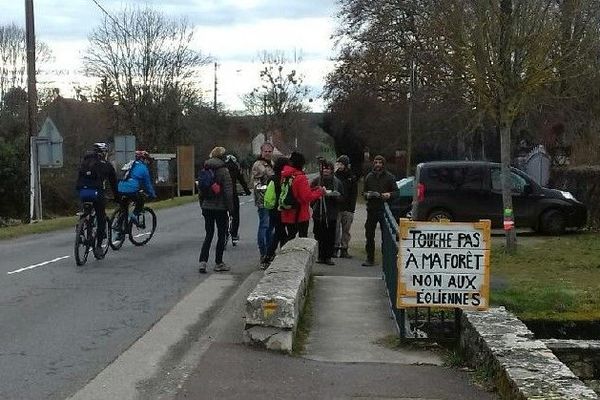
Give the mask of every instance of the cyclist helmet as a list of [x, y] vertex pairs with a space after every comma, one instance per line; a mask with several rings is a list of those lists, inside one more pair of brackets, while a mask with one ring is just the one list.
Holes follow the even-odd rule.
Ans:
[[136, 160], [149, 161], [151, 160], [151, 158], [148, 152], [144, 150], [138, 150], [135, 152], [135, 156]]
[[98, 142], [93, 144], [93, 148], [94, 152], [99, 153], [108, 153], [109, 148], [107, 143], [102, 142]]

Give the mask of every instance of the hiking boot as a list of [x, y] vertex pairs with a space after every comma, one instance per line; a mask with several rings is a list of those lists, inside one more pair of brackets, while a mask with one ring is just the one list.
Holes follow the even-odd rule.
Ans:
[[199, 273], [206, 273], [207, 271], [207, 263], [205, 262], [200, 262], [199, 269]]
[[224, 263], [222, 262], [220, 263], [219, 263], [214, 267], [214, 271], [216, 272], [220, 272], [229, 271], [230, 269], [231, 268]]
[[268, 256], [261, 256], [260, 267], [261, 270], [266, 270], [269, 266], [271, 262], [271, 258]]
[[353, 257], [349, 254], [347, 249], [342, 249], [341, 248], [339, 257], [341, 258], [345, 258], [349, 259]]
[[375, 266], [375, 264], [373, 260], [367, 260], [361, 264], [362, 266], [367, 267]]
[[335, 263], [331, 258], [326, 258], [324, 261], [325, 264], [328, 265], [332, 266], [336, 264]]

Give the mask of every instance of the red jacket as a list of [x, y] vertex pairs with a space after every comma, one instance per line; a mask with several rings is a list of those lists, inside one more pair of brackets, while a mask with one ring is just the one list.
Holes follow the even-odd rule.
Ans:
[[294, 177], [292, 184], [292, 192], [299, 204], [299, 209], [281, 210], [281, 221], [285, 224], [293, 224], [297, 222], [305, 222], [310, 220], [310, 203], [322, 197], [323, 193], [322, 189], [319, 187], [311, 188], [304, 172], [288, 165], [283, 168], [281, 175], [282, 181], [290, 176]]

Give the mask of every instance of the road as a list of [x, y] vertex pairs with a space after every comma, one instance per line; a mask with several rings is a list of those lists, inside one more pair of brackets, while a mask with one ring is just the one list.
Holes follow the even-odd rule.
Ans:
[[[135, 247], [127, 241], [119, 252], [109, 251], [105, 260], [96, 261], [92, 256], [84, 267], [76, 267], [73, 252], [74, 233], [72, 229], [0, 242], [0, 399], [64, 399], [74, 394], [142, 336], [184, 297], [214, 273], [199, 274], [197, 270], [199, 250], [204, 236], [203, 222], [197, 202], [180, 207], [157, 211], [158, 227], [154, 238], [145, 247]], [[258, 257], [255, 240], [257, 223], [256, 210], [249, 197], [241, 197], [241, 241], [236, 248], [228, 247], [224, 260], [233, 267], [229, 275], [241, 282], [257, 269]], [[214, 266], [214, 241], [209, 266]]]

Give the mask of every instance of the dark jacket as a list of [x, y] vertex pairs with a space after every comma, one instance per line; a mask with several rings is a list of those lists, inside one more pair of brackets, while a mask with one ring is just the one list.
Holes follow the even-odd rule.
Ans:
[[246, 181], [242, 173], [238, 163], [233, 161], [228, 163], [227, 161], [226, 166], [229, 171], [231, 177], [234, 196], [238, 196], [237, 187], [237, 183], [240, 183], [246, 195], [248, 195], [251, 193]]
[[90, 152], [85, 155], [79, 168], [76, 189], [79, 190], [84, 188], [105, 190], [105, 181], [108, 181], [113, 194], [117, 194], [117, 179], [114, 167], [108, 162], [104, 160], [95, 152]]
[[344, 188], [342, 182], [334, 176], [327, 178], [316, 177], [311, 183], [311, 187], [315, 187], [324, 186], [329, 191], [336, 191], [340, 195], [335, 197], [328, 194], [313, 202], [312, 207], [314, 220], [319, 221], [326, 219], [329, 221], [335, 221], [341, 205], [344, 201]]
[[355, 210], [358, 193], [358, 178], [350, 169], [346, 168], [345, 170], [339, 170], [335, 172], [335, 176], [342, 182], [344, 189], [344, 196], [342, 201], [339, 206], [339, 211], [355, 212]]
[[[368, 192], [386, 193], [387, 192], [391, 193], [390, 199], [397, 197], [397, 192], [398, 192], [394, 176], [386, 170], [378, 172], [372, 170], [365, 178], [363, 193], [364, 195]], [[384, 206], [384, 201], [379, 197], [375, 198], [367, 199], [367, 210], [383, 210]]]
[[213, 169], [215, 173], [215, 180], [221, 187], [221, 194], [205, 199], [200, 197], [200, 205], [203, 209], [212, 210], [226, 210], [232, 213], [233, 209], [233, 191], [232, 180], [229, 171], [225, 165], [225, 162], [219, 158], [211, 158], [206, 160], [204, 164], [207, 168]]

